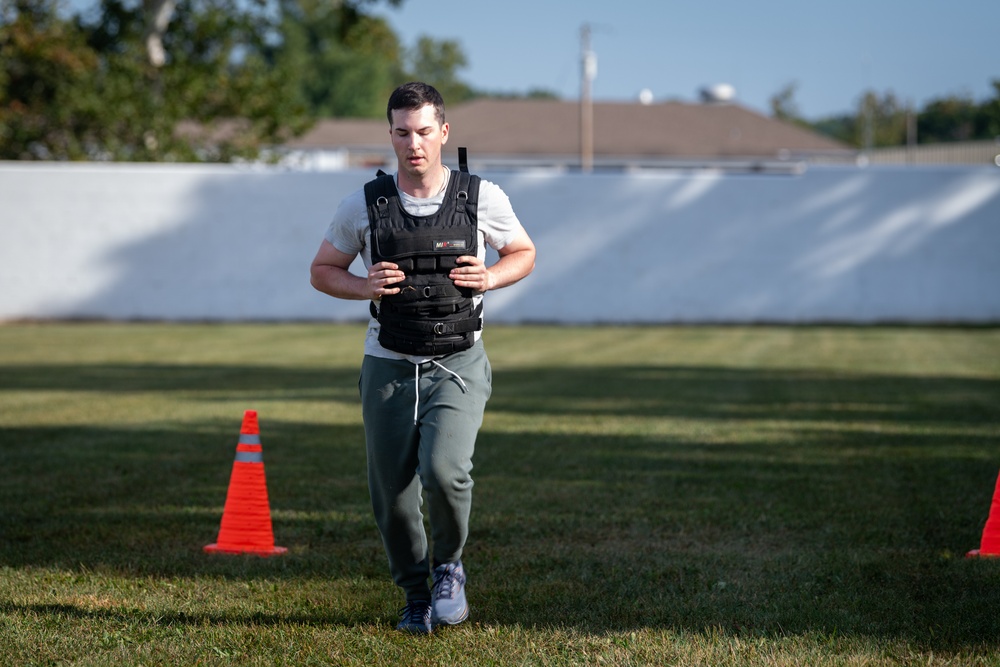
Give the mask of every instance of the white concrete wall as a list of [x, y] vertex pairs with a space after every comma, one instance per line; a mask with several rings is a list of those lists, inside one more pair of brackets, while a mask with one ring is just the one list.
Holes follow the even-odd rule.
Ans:
[[[499, 322], [796, 322], [821, 321], [1000, 322], [1000, 170], [993, 168], [812, 168], [799, 176], [653, 173], [584, 175], [537, 172], [482, 174], [504, 187], [538, 247], [537, 271], [522, 283], [487, 296], [487, 319]], [[315, 292], [308, 284], [308, 267], [337, 202], [371, 176], [362, 172], [310, 173], [232, 167], [0, 163], [0, 319], [38, 318], [273, 319], [362, 319], [368, 304], [337, 301]]]

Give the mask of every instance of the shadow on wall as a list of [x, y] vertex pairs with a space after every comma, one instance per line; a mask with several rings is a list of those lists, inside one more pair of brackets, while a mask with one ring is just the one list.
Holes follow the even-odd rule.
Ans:
[[[530, 172], [483, 175], [503, 186], [538, 248], [537, 269], [527, 280], [488, 297], [486, 319], [496, 322], [610, 322], [995, 321], [1000, 319], [1000, 266], [993, 251], [1000, 243], [1000, 172], [982, 169], [813, 169], [799, 176], [651, 173], [590, 175]], [[338, 203], [372, 175], [363, 172], [303, 173], [223, 167], [104, 166], [20, 167], [5, 169], [0, 192], [11, 220], [0, 231], [3, 281], [12, 287], [0, 296], [0, 318], [77, 317], [201, 320], [278, 319], [360, 320], [367, 316], [365, 304], [325, 298], [310, 287], [307, 269]]]
[[120, 221], [115, 230], [139, 223], [144, 232], [119, 243], [103, 244], [88, 262], [93, 271], [114, 276], [88, 297], [77, 304], [65, 304], [81, 314], [115, 318], [190, 319], [291, 319], [314, 318], [362, 319], [366, 311], [358, 304], [341, 304], [316, 292], [309, 284], [309, 266], [340, 198], [348, 193], [346, 179], [331, 180], [315, 173], [225, 171], [208, 173], [139, 174], [119, 188], [131, 187], [144, 193], [138, 216], [112, 204], [110, 214]]

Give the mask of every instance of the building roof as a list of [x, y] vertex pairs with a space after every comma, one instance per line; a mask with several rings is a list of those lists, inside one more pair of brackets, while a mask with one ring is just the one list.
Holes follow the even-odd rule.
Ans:
[[318, 121], [303, 135], [286, 143], [284, 147], [292, 149], [357, 149], [382, 150], [388, 148], [389, 140], [389, 129], [386, 120], [362, 119], [323, 119]]
[[[595, 161], [617, 161], [687, 159], [785, 158], [793, 155], [846, 152], [848, 148], [843, 144], [790, 123], [767, 117], [736, 104], [697, 104], [674, 102], [647, 104], [620, 102], [593, 102], [593, 153]], [[447, 109], [447, 119], [450, 125], [449, 145], [469, 147], [470, 154], [478, 158], [536, 160], [547, 158], [571, 158], [580, 154], [580, 105], [576, 101], [479, 99]], [[317, 122], [312, 129], [285, 147], [294, 150], [343, 150], [384, 154], [390, 150], [386, 120], [351, 120], [329, 119]]]

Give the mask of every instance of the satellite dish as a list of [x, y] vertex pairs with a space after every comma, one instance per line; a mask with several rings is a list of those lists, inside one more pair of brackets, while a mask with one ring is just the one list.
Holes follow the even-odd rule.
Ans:
[[736, 97], [736, 93], [735, 89], [732, 85], [724, 83], [720, 83], [705, 87], [700, 90], [700, 95], [703, 102], [709, 104], [723, 104], [732, 103]]

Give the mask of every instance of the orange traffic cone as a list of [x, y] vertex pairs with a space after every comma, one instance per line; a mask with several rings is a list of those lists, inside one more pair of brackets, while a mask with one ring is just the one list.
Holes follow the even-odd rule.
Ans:
[[992, 502], [989, 516], [985, 525], [980, 548], [967, 553], [967, 557], [1000, 557], [1000, 476], [998, 478]]
[[256, 410], [245, 411], [217, 542], [203, 547], [206, 552], [231, 554], [250, 553], [265, 556], [286, 553], [287, 548], [275, 546], [266, 484], [257, 416]]

